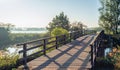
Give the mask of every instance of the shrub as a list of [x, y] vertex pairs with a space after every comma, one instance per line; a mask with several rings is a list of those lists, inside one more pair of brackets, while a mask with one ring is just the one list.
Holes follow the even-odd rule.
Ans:
[[65, 29], [58, 27], [60, 28], [54, 28], [51, 33], [51, 36], [57, 36], [65, 34], [68, 34], [68, 31]]
[[2, 56], [0, 59], [0, 69], [5, 70], [9, 69], [15, 66], [17, 61], [19, 57], [18, 55], [4, 55], [6, 56]]

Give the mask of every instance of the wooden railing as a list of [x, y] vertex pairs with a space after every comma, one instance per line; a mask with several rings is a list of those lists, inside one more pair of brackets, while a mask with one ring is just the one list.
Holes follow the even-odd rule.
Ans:
[[[74, 31], [76, 32], [72, 32], [66, 35], [62, 35], [54, 37], [48, 37], [41, 39], [40, 39], [33, 41], [28, 42], [19, 44], [16, 45], [19, 46], [23, 46], [23, 50], [22, 50], [18, 52], [23, 54], [23, 58], [20, 58], [23, 60], [24, 68], [27, 69], [28, 68], [27, 65], [27, 59], [31, 57], [32, 56], [36, 55], [37, 54], [44, 53], [42, 54], [46, 55], [46, 52], [51, 49], [54, 48], [56, 49], [60, 46], [72, 41], [73, 40], [74, 40], [79, 37], [83, 35], [81, 32], [82, 31]], [[27, 52], [31, 50], [32, 50], [38, 48], [42, 49], [32, 54], [28, 55], [27, 56]], [[34, 47], [33, 45], [31, 46], [30, 44], [34, 44]]]
[[90, 47], [91, 45], [91, 52], [90, 50], [91, 56], [91, 62], [92, 68], [90, 69], [94, 70], [95, 63], [97, 55], [97, 51], [99, 47], [102, 40], [103, 40], [103, 36], [105, 35], [103, 30], [97, 34], [94, 38], [95, 39], [91, 42]]

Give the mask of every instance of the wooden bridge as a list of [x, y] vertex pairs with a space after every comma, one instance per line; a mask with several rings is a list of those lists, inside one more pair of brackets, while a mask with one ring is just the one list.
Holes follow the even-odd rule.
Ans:
[[[96, 41], [96, 39], [100, 37], [101, 31], [99, 34], [95, 35], [84, 35], [80, 33], [82, 32], [78, 31], [77, 32], [69, 33], [68, 35], [64, 35], [53, 37], [46, 38], [38, 40], [25, 43], [21, 44], [18, 44], [18, 46], [23, 45], [23, 50], [22, 50], [18, 53], [23, 53], [23, 58], [20, 59], [20, 62], [23, 62], [23, 65], [19, 66], [18, 69], [19, 70], [24, 70], [22, 69], [27, 70], [88, 70], [93, 68], [94, 64], [94, 60], [95, 56], [94, 55], [96, 54], [93, 54], [96, 49], [94, 49], [94, 42], [98, 43]], [[40, 48], [42, 49], [30, 55], [27, 55], [27, 51], [34, 49], [36, 48]], [[30, 61], [28, 60], [37, 54], [40, 54], [41, 56], [34, 59]], [[31, 47], [27, 47], [31, 44], [35, 44], [33, 48], [33, 46]]]

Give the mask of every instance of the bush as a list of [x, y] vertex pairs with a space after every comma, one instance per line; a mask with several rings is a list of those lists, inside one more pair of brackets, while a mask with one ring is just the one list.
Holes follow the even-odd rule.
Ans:
[[[105, 57], [97, 57], [96, 60], [96, 67], [106, 67], [113, 66], [113, 62], [112, 64], [113, 61], [109, 58]], [[112, 62], [111, 63], [111, 61], [112, 61]]]
[[15, 66], [17, 61], [19, 57], [18, 55], [4, 55], [6, 56], [2, 56], [0, 59], [0, 69], [5, 70], [11, 70], [11, 68]]
[[57, 36], [65, 34], [68, 34], [68, 31], [65, 29], [58, 27], [60, 28], [54, 28], [51, 33], [51, 36]]

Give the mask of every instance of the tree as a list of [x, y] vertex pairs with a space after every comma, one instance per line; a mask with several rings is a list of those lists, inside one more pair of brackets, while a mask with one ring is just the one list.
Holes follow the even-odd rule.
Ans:
[[8, 31], [6, 31], [8, 30], [3, 27], [0, 27], [0, 46], [1, 44], [0, 48], [4, 48], [1, 46], [9, 44], [10, 40]]
[[70, 24], [70, 31], [72, 32], [76, 31], [80, 31], [80, 33], [84, 34], [85, 33], [85, 29], [88, 27], [81, 22], [78, 22], [76, 21]]
[[70, 30], [73, 31], [83, 30], [83, 26], [86, 27], [80, 22], [75, 21], [75, 23], [74, 21], [71, 25], [70, 23]]
[[9, 35], [10, 28], [14, 26], [15, 25], [9, 24], [11, 23], [3, 24], [5, 23], [0, 23], [0, 50], [2, 48], [3, 49], [5, 47], [2, 47], [8, 45], [11, 41]]
[[51, 33], [52, 36], [57, 36], [65, 34], [68, 34], [68, 31], [67, 30], [60, 27], [57, 28], [57, 27], [53, 29]]
[[119, 15], [120, 17], [120, 6], [119, 8], [120, 4], [120, 0], [100, 0], [102, 7], [100, 8], [99, 9], [101, 15], [100, 16], [99, 21], [99, 25], [104, 28], [107, 33], [114, 32], [112, 33], [117, 33], [118, 26], [120, 22]]
[[0, 25], [0, 27], [4, 27], [4, 28], [8, 30], [6, 31], [10, 31], [11, 28], [15, 26], [16, 25], [14, 25], [10, 23], [6, 23], [6, 24], [1, 22]]
[[51, 32], [54, 28], [59, 27], [60, 27], [69, 31], [69, 20], [65, 14], [64, 16], [64, 12], [61, 12], [58, 16], [57, 14], [55, 18], [53, 18], [52, 22], [49, 23], [47, 29], [49, 29], [47, 30]]

